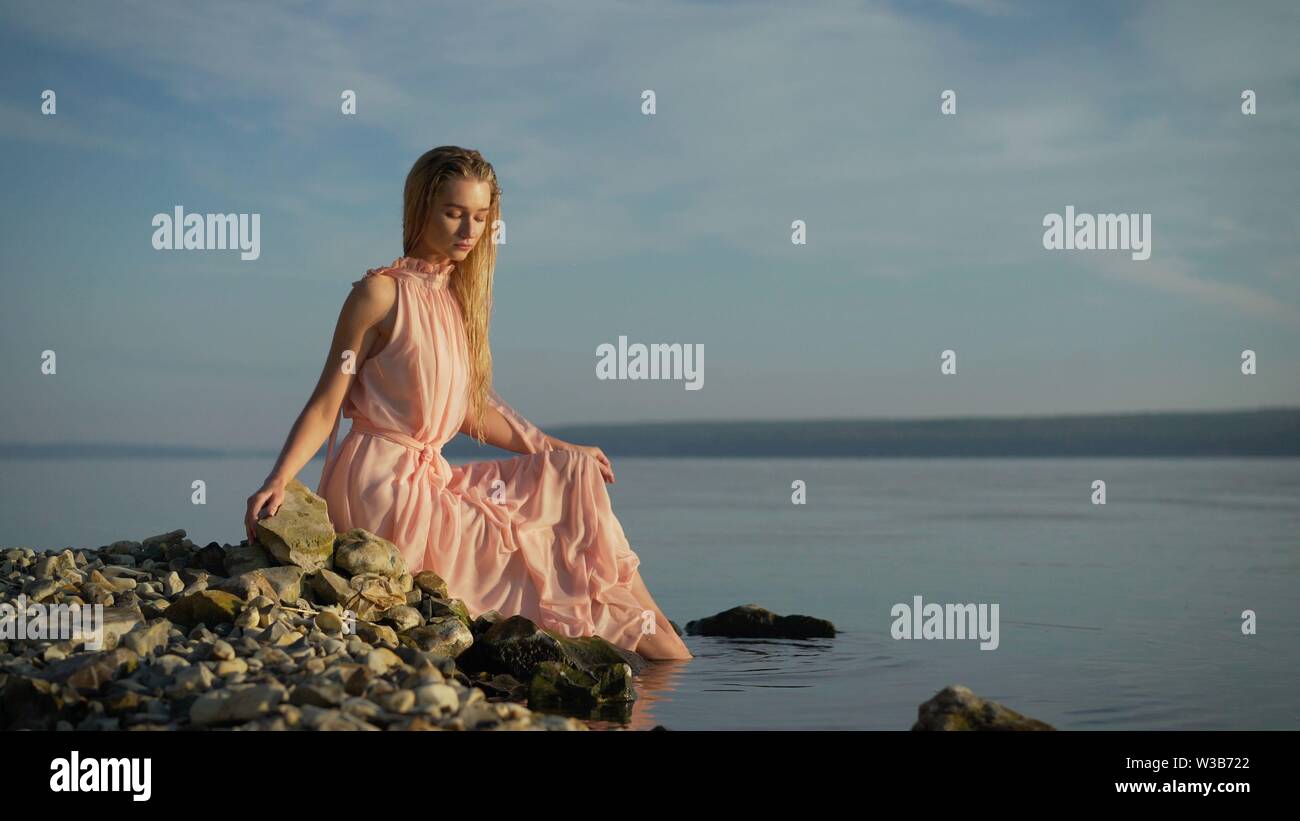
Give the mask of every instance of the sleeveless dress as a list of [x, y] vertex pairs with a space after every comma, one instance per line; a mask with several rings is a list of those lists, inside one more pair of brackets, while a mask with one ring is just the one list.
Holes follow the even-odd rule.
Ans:
[[450, 465], [440, 448], [457, 434], [468, 411], [468, 350], [459, 303], [447, 284], [456, 265], [439, 266], [404, 256], [386, 267], [369, 270], [365, 276], [390, 276], [397, 284], [396, 317], [390, 340], [383, 349], [360, 365], [340, 410], [353, 424], [334, 454], [337, 418], [317, 491], [325, 500], [336, 532], [362, 527], [399, 547], [411, 574], [431, 569], [446, 582], [450, 595], [463, 601], [473, 617], [493, 609], [506, 616], [520, 615], [570, 638], [597, 635], [624, 649], [636, 650], [647, 612], [631, 590], [639, 563], [613, 510], [597, 460], [586, 454], [552, 449], [540, 430], [491, 391], [488, 400], [522, 438], [531, 452], [506, 460]]

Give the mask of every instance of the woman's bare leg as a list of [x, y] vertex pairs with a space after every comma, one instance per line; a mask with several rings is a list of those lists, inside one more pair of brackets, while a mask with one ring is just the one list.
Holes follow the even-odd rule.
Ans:
[[650, 660], [673, 660], [694, 658], [689, 650], [673, 628], [668, 619], [656, 605], [638, 571], [636, 571], [632, 581], [632, 592], [645, 609], [651, 611], [655, 614], [655, 631], [643, 635], [635, 649], [637, 653]]

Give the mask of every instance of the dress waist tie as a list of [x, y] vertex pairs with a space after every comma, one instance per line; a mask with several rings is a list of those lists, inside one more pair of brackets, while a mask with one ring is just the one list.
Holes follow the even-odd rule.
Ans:
[[440, 444], [432, 442], [423, 442], [400, 431], [380, 427], [360, 415], [353, 417], [351, 431], [356, 433], [376, 436], [419, 452], [419, 465], [417, 478], [423, 478], [430, 465], [435, 465], [434, 470], [444, 486], [451, 478], [450, 464], [442, 456]]

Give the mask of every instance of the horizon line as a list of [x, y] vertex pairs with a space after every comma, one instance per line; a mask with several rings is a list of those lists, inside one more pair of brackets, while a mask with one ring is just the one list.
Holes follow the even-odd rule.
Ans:
[[[1031, 415], [999, 415], [940, 417], [839, 417], [792, 419], [724, 419], [645, 421], [608, 423], [547, 425], [553, 431], [568, 432], [599, 429], [607, 431], [661, 427], [821, 425], [925, 425], [999, 421], [1008, 422], [1077, 420], [1081, 419], [1098, 420], [1132, 417], [1178, 416], [1183, 417], [1209, 417], [1225, 415], [1300, 413], [1300, 405], [1271, 407], [1263, 406], [1245, 409], [1105, 412], [1099, 413], [1055, 413]], [[0, 441], [0, 459], [40, 458], [54, 456], [66, 458], [145, 457], [188, 458], [273, 458], [279, 454], [279, 448], [232, 449], [213, 446], [166, 443], [87, 441], [62, 440], [41, 442]], [[472, 438], [455, 436], [445, 444], [452, 450], [470, 449], [472, 453], [501, 450], [490, 445], [478, 445]], [[308, 461], [321, 458], [324, 444]], [[72, 450], [90, 450], [92, 453], [73, 453]]]

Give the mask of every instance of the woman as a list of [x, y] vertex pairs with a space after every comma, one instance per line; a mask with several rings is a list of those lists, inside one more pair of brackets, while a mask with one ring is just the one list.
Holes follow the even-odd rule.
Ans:
[[[329, 432], [330, 442], [319, 488], [337, 532], [361, 527], [398, 545], [412, 574], [432, 569], [474, 615], [494, 609], [505, 615], [522, 614], [541, 626], [571, 637], [597, 635], [650, 659], [685, 659], [693, 657], [652, 599], [638, 572], [639, 562], [614, 515], [604, 483], [615, 481], [610, 462], [599, 448], [573, 444], [547, 435], [511, 408], [492, 389], [488, 330], [496, 252], [493, 240], [479, 241], [500, 216], [500, 190], [493, 167], [476, 151], [446, 146], [424, 153], [409, 172], [404, 193], [404, 256], [356, 281], [342, 309], [324, 370], [265, 484], [249, 498], [245, 525], [252, 543], [256, 519], [277, 513], [288, 481], [314, 455]], [[524, 456], [451, 467], [440, 450], [458, 431]], [[339, 410], [354, 423], [334, 454]]]

